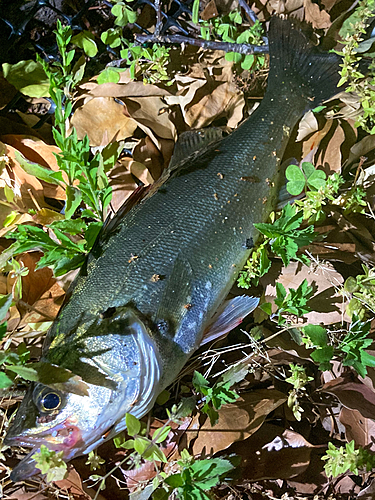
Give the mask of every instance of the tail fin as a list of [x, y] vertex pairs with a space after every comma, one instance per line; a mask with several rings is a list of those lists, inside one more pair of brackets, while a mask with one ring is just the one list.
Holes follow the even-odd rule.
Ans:
[[337, 84], [340, 78], [339, 72], [341, 59], [338, 55], [321, 51], [314, 45], [309, 37], [309, 28], [296, 20], [273, 17], [270, 23], [269, 38], [270, 70], [268, 80], [268, 90], [281, 93], [284, 87], [289, 93], [294, 89], [307, 100], [311, 102], [308, 107], [312, 109], [322, 102], [332, 97], [343, 89], [337, 89]]

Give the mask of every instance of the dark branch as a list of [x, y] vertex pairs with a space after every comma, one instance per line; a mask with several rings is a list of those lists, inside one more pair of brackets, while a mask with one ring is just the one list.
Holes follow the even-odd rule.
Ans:
[[162, 22], [161, 5], [160, 0], [155, 0], [156, 19], [156, 23], [154, 35], [155, 37], [159, 37], [162, 29]]
[[245, 0], [238, 0], [238, 2], [241, 8], [243, 8], [248, 17], [249, 17], [251, 21], [255, 23], [257, 21], [257, 17], [254, 12], [247, 4]]
[[253, 54], [263, 54], [268, 53], [268, 45], [262, 45], [240, 44], [224, 42], [209, 41], [201, 39], [196, 39], [180, 35], [169, 35], [161, 36], [137, 34], [136, 36], [136, 40], [139, 44], [148, 43], [173, 44], [186, 44], [193, 45], [210, 50], [221, 50], [227, 52], [236, 52], [244, 55]]

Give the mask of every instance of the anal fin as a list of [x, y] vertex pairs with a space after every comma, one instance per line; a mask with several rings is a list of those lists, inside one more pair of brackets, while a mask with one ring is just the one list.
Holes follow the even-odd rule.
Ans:
[[222, 305], [212, 318], [211, 321], [205, 329], [201, 343], [202, 346], [209, 342], [223, 337], [242, 322], [244, 318], [252, 312], [259, 305], [259, 299], [254, 297], [244, 296], [238, 296], [224, 302]]

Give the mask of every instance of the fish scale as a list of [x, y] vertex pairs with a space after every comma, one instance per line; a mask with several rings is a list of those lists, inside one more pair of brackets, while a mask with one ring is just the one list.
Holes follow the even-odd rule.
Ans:
[[6, 443], [33, 446], [33, 451], [11, 472], [14, 481], [37, 473], [32, 455], [44, 443], [52, 450], [63, 451], [65, 460], [88, 452], [126, 427], [125, 416], [128, 411], [139, 417], [150, 409], [160, 391], [173, 381], [190, 356], [201, 344], [230, 330], [256, 307], [258, 300], [246, 296], [238, 297], [226, 303], [224, 299], [235, 281], [260, 235], [253, 224], [266, 221], [276, 204], [277, 194], [283, 179], [280, 164], [291, 131], [303, 114], [337, 93], [340, 59], [334, 54], [321, 53], [312, 45], [300, 24], [274, 17], [270, 24], [270, 69], [267, 90], [262, 103], [236, 131], [168, 169], [163, 178], [150, 188], [140, 201], [123, 215], [122, 210], [104, 229], [72, 287], [72, 292], [47, 335], [42, 361], [64, 367], [81, 377], [87, 386], [88, 395], [81, 394], [72, 379], [67, 390], [63, 386], [36, 384], [28, 390], [6, 439]]

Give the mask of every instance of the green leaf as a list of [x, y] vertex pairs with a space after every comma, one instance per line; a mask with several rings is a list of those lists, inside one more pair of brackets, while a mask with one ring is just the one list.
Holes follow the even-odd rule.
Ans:
[[127, 431], [130, 436], [134, 436], [139, 433], [141, 428], [141, 424], [139, 420], [136, 417], [129, 413], [127, 413], [126, 416], [126, 425]]
[[327, 346], [315, 350], [311, 355], [311, 358], [316, 362], [320, 364], [319, 369], [323, 371], [332, 369], [331, 368], [331, 366], [330, 362], [333, 358], [334, 350], [333, 346]]
[[34, 176], [39, 179], [46, 182], [57, 185], [61, 185], [62, 179], [62, 175], [60, 171], [59, 174], [61, 175], [58, 175], [59, 179], [56, 179], [56, 173], [51, 170], [44, 167], [36, 163], [34, 163], [26, 159], [19, 151], [15, 151], [15, 157], [17, 161], [25, 172], [29, 174]]
[[163, 427], [156, 429], [152, 437], [152, 440], [158, 444], [159, 444], [166, 440], [170, 431], [171, 431], [171, 427], [170, 426], [167, 426]]
[[4, 372], [0, 372], [0, 389], [5, 389], [13, 385], [13, 381], [8, 377], [7, 376]]
[[74, 235], [82, 234], [87, 228], [86, 223], [81, 219], [63, 219], [65, 220], [60, 220], [52, 222], [48, 227], [55, 229], [55, 228], [67, 233]]
[[85, 53], [88, 57], [95, 57], [98, 51], [94, 35], [90, 32], [85, 30], [72, 37], [71, 42], [77, 46], [83, 49]]
[[[250, 70], [253, 65], [254, 65], [255, 61], [255, 56], [251, 54], [247, 54], [249, 55], [246, 55], [242, 63], [241, 64], [241, 68], [245, 70]], [[239, 40], [236, 41], [239, 43], [241, 43], [237, 41]]]
[[101, 34], [101, 39], [104, 44], [108, 45], [112, 48], [115, 48], [121, 45], [121, 39], [122, 41], [121, 33], [121, 29], [119, 28], [110, 28], [110, 29], [106, 31]]
[[5, 62], [2, 66], [4, 77], [18, 90], [25, 95], [36, 98], [49, 96], [50, 83], [45, 73], [41, 64], [32, 60], [25, 61], [21, 61], [13, 65]]
[[14, 365], [8, 365], [7, 369], [15, 373], [21, 377], [26, 380], [32, 381], [34, 382], [39, 380], [38, 374], [36, 370], [32, 368], [26, 367], [28, 366]]
[[174, 488], [176, 488], [184, 485], [184, 480], [181, 474], [174, 474], [165, 478], [165, 483], [166, 483]]
[[204, 394], [203, 390], [207, 389], [209, 387], [209, 383], [202, 374], [197, 371], [194, 372], [193, 381], [192, 380], [194, 387], [198, 392], [202, 392]]
[[265, 302], [259, 306], [262, 311], [263, 311], [270, 316], [271, 316], [272, 312], [272, 304], [269, 302]]
[[302, 193], [305, 187], [306, 181], [305, 177], [303, 173], [297, 165], [289, 165], [286, 170], [286, 177], [288, 181], [286, 188], [289, 193], [293, 196], [296, 196]]
[[194, 0], [192, 8], [192, 20], [194, 24], [198, 24], [199, 22], [199, 7], [200, 1], [198, 0]]
[[324, 328], [318, 325], [307, 325], [307, 326], [303, 328], [304, 333], [308, 336], [314, 346], [324, 347], [327, 346], [328, 340], [327, 330]]
[[68, 185], [66, 189], [66, 195], [65, 218], [70, 219], [75, 213], [77, 209], [80, 205], [82, 200], [82, 194], [81, 190], [74, 186]]
[[98, 84], [102, 84], [111, 82], [114, 83], [118, 83], [120, 79], [120, 70], [116, 68], [113, 68], [109, 67], [100, 72], [97, 78], [97, 82]]

